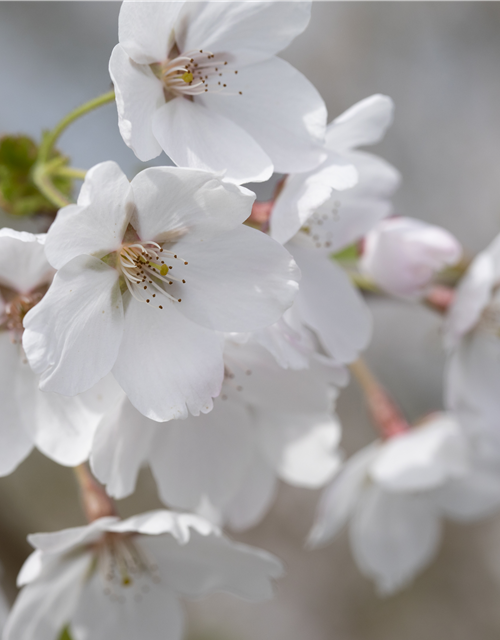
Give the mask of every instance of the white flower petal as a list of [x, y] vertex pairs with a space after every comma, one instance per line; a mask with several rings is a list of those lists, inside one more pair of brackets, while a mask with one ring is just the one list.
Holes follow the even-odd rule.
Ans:
[[449, 414], [439, 414], [425, 424], [391, 439], [384, 443], [370, 469], [370, 475], [375, 482], [387, 490], [396, 492], [425, 491], [441, 485], [449, 479], [463, 475], [468, 470], [468, 445], [457, 423]]
[[44, 555], [54, 556], [66, 553], [80, 546], [84, 546], [100, 538], [103, 531], [109, 530], [112, 524], [118, 522], [119, 518], [112, 516], [97, 519], [91, 523], [83, 526], [65, 529], [56, 532], [31, 534], [28, 537], [28, 542], [36, 549], [41, 550]]
[[272, 161], [250, 134], [244, 129], [226, 117], [208, 109], [197, 101], [193, 102], [183, 98], [175, 98], [158, 109], [153, 116], [153, 132], [161, 147], [177, 165], [212, 171], [224, 172], [225, 179], [237, 183], [266, 181], [274, 171]]
[[[136, 532], [150, 536], [158, 536], [165, 533], [171, 534], [175, 539], [177, 543], [185, 544], [189, 541], [193, 531], [196, 531], [202, 535], [207, 536], [213, 533], [219, 534], [219, 529], [212, 523], [197, 515], [185, 513], [179, 513], [161, 509], [133, 516], [125, 520], [111, 522], [107, 527], [107, 531], [120, 532]], [[161, 540], [169, 539], [169, 536]]]
[[447, 348], [455, 347], [463, 336], [474, 327], [491, 298], [493, 288], [496, 283], [495, 263], [491, 255], [487, 252], [483, 252], [475, 258], [465, 275], [456, 288], [454, 300], [448, 311], [444, 328], [444, 341]]
[[260, 418], [259, 422], [260, 432], [260, 440], [270, 461], [281, 479], [295, 486], [301, 486], [311, 488], [317, 488], [328, 482], [339, 469], [341, 461], [337, 448], [339, 443], [341, 432], [339, 423], [331, 416], [327, 414], [315, 414], [298, 415], [294, 413], [285, 414], [276, 412], [272, 413], [265, 411]]
[[282, 3], [276, 2], [238, 2], [216, 3], [186, 2], [179, 17], [176, 29], [176, 40], [181, 51], [204, 49], [212, 51], [212, 53], [227, 52], [248, 64], [263, 60], [282, 50], [299, 34], [305, 29], [309, 21], [311, 4], [307, 2]]
[[75, 257], [84, 254], [89, 254], [100, 258], [117, 249], [121, 244], [132, 210], [130, 197], [131, 193], [130, 185], [126, 177], [116, 163], [109, 161], [94, 166], [87, 173], [76, 205], [69, 205], [60, 210], [47, 235], [46, 244], [46, 254], [49, 261], [54, 267], [59, 269]]
[[52, 391], [66, 395], [75, 395], [90, 388], [110, 371], [116, 359], [122, 336], [123, 318], [122, 299], [118, 282], [118, 272], [96, 258], [89, 256], [77, 256], [58, 271], [49, 290], [40, 303], [30, 310], [24, 320], [25, 331], [23, 337], [23, 345], [31, 366], [35, 372], [40, 374], [40, 386], [43, 390]]
[[119, 40], [121, 45], [135, 62], [146, 65], [165, 60], [174, 42], [174, 28], [179, 12], [183, 6], [183, 2], [148, 1], [140, 2], [134, 1], [122, 3], [119, 18]]
[[[66, 397], [52, 392], [43, 392], [38, 389], [38, 379], [26, 364], [20, 373], [22, 377], [22, 387], [18, 393], [18, 402], [24, 423], [31, 426], [33, 440], [39, 450], [47, 456], [60, 464], [68, 466], [75, 466], [82, 463], [88, 458], [94, 434], [100, 415], [84, 402], [82, 396], [72, 397]], [[93, 387], [91, 391], [97, 395], [109, 395], [109, 392], [101, 382]]]
[[252, 405], [259, 411], [259, 416], [265, 416], [268, 411], [274, 412], [302, 414], [312, 414], [325, 413], [332, 409], [337, 392], [335, 388], [339, 381], [339, 373], [337, 368], [312, 360], [309, 369], [298, 371], [282, 369], [268, 352], [256, 343], [240, 344], [227, 340], [225, 350], [225, 365], [231, 373], [241, 372], [245, 376], [237, 378], [241, 388], [238, 392], [242, 401]]
[[82, 577], [88, 569], [91, 559], [89, 554], [83, 554], [67, 562], [55, 561], [44, 567], [42, 575], [34, 582], [25, 586], [17, 598], [4, 629], [3, 636], [6, 640], [25, 640], [30, 637], [38, 640], [53, 640], [57, 638], [68, 621], [77, 605], [82, 588]]
[[380, 595], [389, 595], [405, 586], [415, 575], [431, 561], [437, 551], [440, 535], [440, 524], [436, 509], [432, 501], [422, 495], [404, 495], [387, 493], [372, 484], [362, 495], [356, 510], [350, 530], [350, 537], [352, 549], [356, 562], [363, 574], [375, 580]]
[[41, 573], [47, 561], [47, 557], [43, 553], [43, 552], [37, 549], [30, 554], [23, 564], [17, 577], [16, 584], [19, 588], [35, 580]]
[[[175, 594], [164, 583], [152, 584], [147, 594], [141, 594], [140, 601], [134, 596], [138, 594], [132, 583], [129, 589], [120, 589], [120, 597], [125, 598], [125, 602], [113, 602], [102, 593], [106, 583], [103, 576], [97, 570], [86, 584], [75, 612], [71, 619], [70, 631], [74, 640], [108, 640], [115, 638], [122, 640], [137, 640], [142, 637], [151, 640], [181, 640], [183, 633], [183, 614]], [[139, 547], [141, 542], [135, 542]]]
[[233, 230], [223, 233], [207, 242], [191, 242], [189, 237], [178, 242], [175, 249], [190, 264], [176, 266], [178, 276], [187, 279], [182, 292], [182, 301], [178, 307], [179, 312], [201, 325], [223, 332], [245, 332], [263, 328], [278, 320], [292, 303], [298, 288], [299, 270], [287, 250], [266, 235], [248, 227], [241, 226]]
[[134, 408], [128, 400], [124, 399], [118, 403], [114, 410], [106, 415], [97, 428], [93, 442], [90, 461], [93, 473], [101, 483], [105, 484], [108, 495], [118, 499], [124, 498], [134, 492], [139, 469], [145, 462], [158, 425], [145, 417]]
[[449, 358], [445, 382], [446, 404], [457, 416], [466, 432], [476, 438], [490, 440], [487, 446], [500, 452], [499, 416], [500, 412], [500, 396], [498, 392], [500, 381], [500, 342], [496, 335], [478, 329], [464, 338]]
[[484, 518], [498, 512], [500, 505], [500, 472], [497, 464], [492, 464], [478, 458], [475, 465], [468, 474], [449, 482], [437, 491], [436, 499], [446, 516], [454, 520], [462, 522], [468, 522]]
[[0, 283], [16, 292], [26, 294], [41, 285], [50, 283], [54, 272], [47, 260], [44, 250], [45, 236], [16, 231], [8, 228], [2, 228], [0, 232]]
[[153, 420], [164, 421], [187, 416], [189, 411], [194, 415], [210, 411], [212, 407], [212, 398], [218, 395], [223, 377], [223, 367], [221, 338], [213, 332], [191, 322], [180, 313], [173, 302], [165, 301], [161, 310], [129, 297], [125, 318], [124, 332], [119, 354], [113, 369], [113, 374], [126, 393], [132, 404], [142, 413]]
[[157, 483], [160, 496], [163, 502], [176, 508], [194, 511], [205, 496], [216, 509], [222, 509], [231, 499], [240, 486], [251, 459], [255, 439], [253, 426], [248, 410], [240, 403], [229, 400], [216, 399], [212, 412], [196, 418], [189, 416], [186, 420], [172, 422], [168, 425], [158, 426], [155, 438], [151, 448], [150, 464]]
[[[109, 72], [113, 82], [115, 93], [118, 115], [120, 132], [124, 141], [134, 152], [139, 159], [144, 162], [156, 157], [161, 153], [162, 149], [155, 137], [152, 128], [153, 115], [165, 102], [162, 82], [155, 76], [149, 66], [138, 64], [129, 57], [122, 46], [118, 43], [113, 50], [109, 64]], [[125, 3], [143, 5], [148, 3]], [[169, 3], [158, 2], [157, 5]]]
[[293, 237], [322, 204], [328, 201], [334, 192], [352, 188], [358, 182], [358, 173], [354, 165], [337, 154], [331, 152], [321, 166], [305, 174], [301, 173], [290, 175], [286, 178], [284, 185], [273, 207], [270, 222], [270, 232], [272, 237], [283, 244]]
[[274, 58], [243, 68], [230, 81], [230, 94], [216, 91], [203, 94], [197, 99], [212, 111], [228, 119], [249, 133], [269, 156], [274, 165], [274, 170], [283, 173], [290, 173], [312, 170], [327, 157], [323, 145], [325, 135], [327, 114], [325, 105], [320, 95], [308, 79], [288, 63], [278, 58]]
[[327, 148], [337, 151], [352, 149], [356, 147], [375, 144], [383, 138], [393, 119], [394, 105], [392, 99], [384, 95], [376, 94], [355, 104], [333, 121], [327, 128]]
[[249, 217], [256, 194], [246, 189], [223, 181], [212, 173], [194, 169], [165, 167], [153, 167], [141, 172], [131, 181], [136, 209], [131, 223], [141, 239], [152, 240], [159, 242], [187, 234], [189, 241], [205, 241], [224, 230], [236, 229]]
[[22, 362], [23, 356], [21, 346], [12, 343], [8, 332], [0, 331], [0, 405], [2, 409], [2, 415], [0, 421], [0, 477], [10, 474], [30, 452], [33, 447], [33, 437], [27, 428], [28, 424], [24, 420], [19, 401], [19, 391], [23, 391], [22, 403], [31, 404], [33, 400], [30, 386], [25, 387], [20, 379], [23, 375], [22, 370], [26, 369], [35, 384], [35, 377], [28, 365]]
[[259, 450], [256, 450], [250, 464], [237, 492], [234, 496], [232, 502], [224, 511], [224, 520], [233, 531], [242, 531], [256, 525], [269, 510], [275, 498], [277, 487], [277, 481], [275, 471]]
[[152, 556], [155, 557], [166, 582], [179, 592], [192, 597], [196, 597], [214, 591], [225, 591], [252, 601], [266, 600], [272, 597], [273, 593], [272, 579], [281, 576], [283, 571], [281, 563], [269, 553], [246, 545], [234, 543], [214, 530], [210, 533], [203, 534], [193, 529], [188, 542], [180, 546], [174, 538], [167, 536], [150, 538], [144, 542]]
[[371, 336], [371, 316], [363, 299], [341, 267], [320, 252], [316, 252], [314, 247], [297, 240], [286, 245], [296, 260], [302, 272], [301, 286], [296, 299], [297, 308], [304, 322], [316, 332], [321, 343], [329, 355], [341, 363], [352, 362], [368, 344]]
[[360, 450], [345, 463], [339, 474], [323, 493], [319, 502], [314, 525], [310, 532], [308, 539], [308, 546], [317, 547], [328, 543], [345, 525], [355, 509], [366, 481], [368, 466], [379, 451], [379, 444], [375, 443]]
[[301, 370], [309, 367], [309, 360], [316, 349], [316, 345], [312, 332], [300, 322], [295, 322], [294, 304], [278, 322], [272, 325], [254, 333], [253, 338], [273, 355], [280, 367], [287, 369]]

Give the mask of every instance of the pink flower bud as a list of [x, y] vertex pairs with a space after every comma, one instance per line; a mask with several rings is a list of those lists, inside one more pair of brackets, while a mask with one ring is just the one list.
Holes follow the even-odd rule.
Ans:
[[399, 217], [383, 220], [366, 236], [364, 250], [360, 265], [362, 271], [381, 288], [394, 295], [405, 297], [417, 297], [424, 294], [426, 288], [431, 282], [434, 275], [445, 267], [454, 264], [461, 259], [462, 249], [458, 241], [445, 229], [411, 218]]

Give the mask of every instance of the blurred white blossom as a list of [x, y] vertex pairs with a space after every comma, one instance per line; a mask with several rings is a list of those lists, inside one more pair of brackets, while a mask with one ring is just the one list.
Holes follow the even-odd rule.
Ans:
[[352, 362], [367, 345], [371, 336], [371, 316], [365, 303], [345, 272], [331, 257], [333, 252], [337, 252], [360, 240], [377, 221], [391, 212], [390, 198], [399, 183], [399, 175], [393, 167], [378, 157], [354, 149], [359, 145], [373, 144], [381, 139], [392, 120], [393, 104], [389, 97], [376, 95], [357, 103], [328, 126], [326, 148], [328, 152], [328, 159], [315, 171], [288, 176], [275, 202], [270, 219], [270, 235], [284, 244], [294, 257], [302, 272], [301, 285], [293, 307], [278, 324], [261, 332], [260, 340], [278, 359], [282, 366], [301, 368], [307, 366], [310, 354], [316, 351], [323, 352], [340, 364]]
[[178, 596], [198, 597], [214, 591], [225, 591], [253, 601], [268, 599], [272, 596], [272, 579], [282, 575], [281, 563], [269, 553], [244, 545], [233, 543], [221, 534], [219, 529], [201, 517], [159, 510], [140, 515], [121, 521], [116, 517], [103, 517], [85, 526], [56, 532], [30, 535], [29, 540], [36, 549], [25, 563], [18, 577], [18, 584], [22, 589], [11, 611], [3, 636], [4, 640], [25, 640], [30, 637], [39, 640], [57, 640], [63, 628], [68, 625], [73, 640], [108, 640], [112, 638], [131, 640], [146, 637], [150, 640], [181, 640], [183, 633], [183, 617]]
[[134, 490], [137, 474], [141, 464], [149, 463], [158, 485], [160, 496], [166, 504], [175, 508], [198, 510], [210, 505], [215, 517], [239, 529], [256, 524], [268, 509], [274, 496], [278, 477], [291, 485], [315, 488], [323, 485], [331, 479], [339, 467], [340, 458], [337, 446], [340, 439], [340, 426], [332, 414], [338, 386], [345, 382], [345, 372], [319, 362], [313, 362], [310, 369], [298, 372], [282, 370], [266, 351], [254, 343], [238, 344], [228, 339], [225, 350], [225, 377], [220, 397], [216, 399], [213, 410], [205, 415], [163, 425], [149, 420], [140, 414], [126, 401], [103, 420], [96, 434], [91, 459], [93, 471], [114, 498], [122, 498]]
[[69, 398], [53, 393], [44, 393], [39, 390], [39, 378], [29, 367], [21, 342], [23, 334], [23, 320], [28, 311], [38, 304], [47, 290], [54, 274], [54, 268], [47, 262], [44, 252], [45, 236], [3, 228], [0, 232], [0, 399], [2, 410], [0, 421], [0, 476], [10, 474], [35, 446], [46, 455], [60, 464], [73, 466], [82, 462], [88, 457], [95, 429], [102, 416], [119, 397], [114, 381], [107, 378], [80, 396]]
[[374, 580], [380, 594], [390, 594], [407, 585], [416, 574], [432, 560], [439, 545], [442, 517], [447, 516], [456, 520], [467, 521], [486, 516], [500, 508], [500, 469], [487, 463], [478, 448], [469, 440], [453, 414], [436, 414], [429, 417], [425, 423], [383, 442], [376, 442], [358, 452], [348, 460], [339, 474], [323, 494], [319, 505], [315, 523], [309, 538], [309, 545], [316, 546], [327, 543], [348, 523], [353, 556], [362, 573]]

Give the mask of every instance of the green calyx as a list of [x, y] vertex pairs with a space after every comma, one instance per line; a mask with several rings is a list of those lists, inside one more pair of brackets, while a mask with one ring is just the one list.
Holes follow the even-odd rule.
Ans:
[[[39, 151], [37, 144], [30, 138], [22, 135], [14, 136], [9, 135], [0, 138], [0, 207], [10, 214], [16, 216], [29, 216], [42, 213], [54, 214], [59, 208], [41, 192], [34, 180], [34, 171]], [[60, 193], [69, 198], [73, 188], [73, 178], [66, 176], [54, 174], [52, 178], [54, 186]], [[49, 161], [49, 166], [60, 168], [67, 164], [67, 159], [55, 150], [51, 150]]]

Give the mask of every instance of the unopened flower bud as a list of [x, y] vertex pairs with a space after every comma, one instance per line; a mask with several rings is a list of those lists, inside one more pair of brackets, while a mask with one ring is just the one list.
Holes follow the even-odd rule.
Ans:
[[398, 217], [381, 221], [366, 237], [364, 251], [360, 264], [361, 270], [381, 288], [391, 294], [404, 297], [414, 297], [422, 295], [436, 273], [460, 260], [462, 252], [459, 242], [445, 229], [410, 218]]

